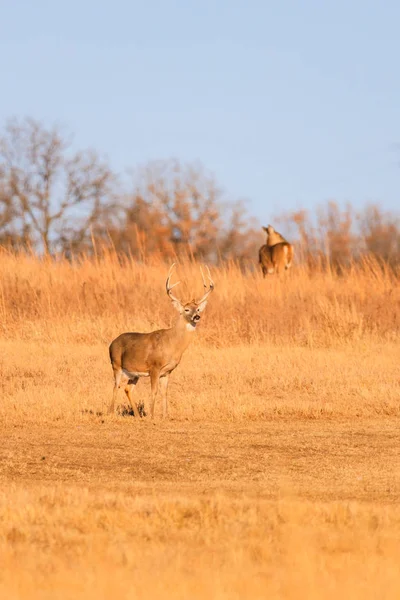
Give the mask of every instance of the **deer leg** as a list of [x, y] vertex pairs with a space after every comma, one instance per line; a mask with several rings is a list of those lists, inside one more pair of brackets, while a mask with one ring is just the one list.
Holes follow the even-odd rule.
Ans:
[[135, 417], [141, 417], [140, 412], [135, 400], [133, 397], [134, 391], [139, 378], [135, 376], [135, 378], [129, 380], [125, 388], [125, 392], [129, 401], [131, 407], [133, 411]]
[[159, 377], [160, 373], [157, 369], [157, 371], [151, 371], [150, 373], [151, 391], [151, 401], [150, 410], [151, 418], [154, 419], [154, 409], [155, 405], [156, 397], [158, 393], [159, 383]]
[[109, 415], [110, 414], [114, 413], [116, 400], [117, 399], [118, 391], [121, 382], [122, 376], [122, 372], [119, 368], [118, 370], [114, 369], [114, 376], [115, 380], [114, 385], [112, 400], [108, 410]]
[[169, 375], [165, 375], [164, 377], [161, 377], [159, 382], [161, 394], [162, 394], [163, 406], [163, 417], [164, 419], [168, 417], [168, 396], [167, 398], [168, 381]]

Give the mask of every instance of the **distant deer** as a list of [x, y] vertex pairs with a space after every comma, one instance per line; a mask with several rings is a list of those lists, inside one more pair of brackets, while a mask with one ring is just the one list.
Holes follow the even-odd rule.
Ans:
[[291, 267], [294, 253], [293, 246], [279, 233], [270, 225], [262, 228], [267, 234], [267, 239], [266, 244], [261, 247], [259, 251], [259, 262], [261, 266], [264, 278], [268, 274], [278, 273]]
[[169, 374], [180, 364], [182, 356], [192, 339], [197, 325], [206, 306], [209, 295], [215, 287], [208, 268], [209, 287], [206, 282], [202, 270], [200, 269], [204, 287], [207, 291], [200, 300], [192, 300], [184, 305], [179, 299], [172, 295], [171, 290], [180, 283], [170, 284], [174, 263], [170, 268], [166, 282], [166, 290], [174, 308], [178, 311], [179, 316], [174, 326], [168, 329], [162, 329], [147, 333], [123, 333], [112, 342], [109, 348], [109, 352], [115, 380], [114, 390], [109, 412], [113, 414], [118, 391], [121, 386], [125, 385], [125, 391], [135, 416], [139, 416], [139, 409], [133, 397], [134, 389], [140, 377], [150, 376], [151, 388], [151, 403], [150, 408], [151, 418], [154, 418], [154, 411], [155, 401], [160, 388], [163, 400], [163, 419], [168, 416], [167, 390]]

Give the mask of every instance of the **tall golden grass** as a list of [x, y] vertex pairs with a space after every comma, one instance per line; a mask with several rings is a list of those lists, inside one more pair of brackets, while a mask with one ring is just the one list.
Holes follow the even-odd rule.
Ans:
[[[171, 422], [106, 415], [113, 384], [107, 344], [122, 331], [148, 330], [168, 325], [176, 316], [165, 293], [166, 263], [138, 263], [109, 252], [72, 261], [0, 252], [0, 514], [0, 596], [8, 599], [131, 598], [313, 598], [399, 598], [400, 590], [399, 552], [400, 436], [400, 297], [399, 274], [369, 258], [341, 273], [295, 266], [291, 272], [264, 280], [257, 268], [244, 272], [233, 263], [211, 269], [216, 287], [194, 340], [170, 381]], [[176, 277], [183, 282], [176, 290], [186, 300], [203, 292], [198, 263], [187, 260], [177, 264]], [[138, 392], [147, 404], [149, 382], [140, 382]]]
[[[338, 276], [327, 270], [297, 267], [282, 277], [262, 278], [258, 268], [244, 273], [233, 262], [212, 270], [217, 290], [210, 301], [201, 335], [202, 340], [207, 346], [226, 347], [239, 344], [265, 343], [328, 347], [336, 343], [343, 344], [373, 337], [380, 340], [397, 341], [400, 330], [399, 307], [400, 298], [399, 273], [371, 258], [367, 258], [361, 263], [350, 267]], [[83, 258], [74, 260], [40, 258], [27, 254], [14, 254], [3, 251], [0, 255], [0, 317], [3, 337], [10, 338], [17, 336], [27, 339], [41, 335], [54, 341], [106, 342], [122, 330], [145, 330], [168, 325], [174, 315], [166, 296], [164, 284], [168, 266], [162, 263], [139, 264], [128, 258], [121, 259], [114, 252], [106, 252], [94, 259]], [[177, 274], [182, 281], [179, 291], [185, 300], [201, 293], [201, 281], [198, 265], [191, 260], [178, 265]]]

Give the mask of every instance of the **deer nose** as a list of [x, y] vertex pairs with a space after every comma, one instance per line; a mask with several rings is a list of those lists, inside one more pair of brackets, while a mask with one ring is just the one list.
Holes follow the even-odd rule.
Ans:
[[199, 321], [201, 317], [199, 316], [201, 315], [195, 315], [193, 318], [194, 321]]

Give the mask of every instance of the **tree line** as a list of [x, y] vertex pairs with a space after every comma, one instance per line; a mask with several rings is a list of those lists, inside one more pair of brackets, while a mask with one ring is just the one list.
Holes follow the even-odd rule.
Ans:
[[306, 262], [325, 261], [332, 265], [343, 265], [367, 253], [395, 265], [400, 262], [400, 225], [398, 215], [384, 212], [378, 205], [368, 205], [358, 212], [350, 206], [342, 207], [331, 201], [313, 211], [304, 210], [280, 215], [271, 215], [267, 197], [265, 201], [265, 223], [256, 223], [247, 210], [244, 203], [230, 199], [218, 185], [214, 177], [200, 165], [180, 162], [176, 160], [154, 161], [133, 171], [129, 180], [115, 173], [107, 160], [92, 149], [73, 151], [69, 138], [58, 126], [48, 127], [32, 118], [8, 120], [0, 133], [0, 245], [10, 248], [29, 248], [39, 253], [72, 255], [93, 252], [95, 246], [111, 246], [119, 253], [129, 254], [141, 261], [149, 257], [172, 258], [183, 254], [212, 263], [233, 259], [244, 264], [256, 261], [259, 246], [265, 241], [261, 226], [273, 221], [296, 246], [296, 258]]

